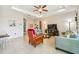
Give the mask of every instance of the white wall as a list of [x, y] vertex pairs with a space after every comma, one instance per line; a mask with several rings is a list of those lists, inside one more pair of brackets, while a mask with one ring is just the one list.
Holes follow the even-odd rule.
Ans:
[[[71, 29], [72, 31], [76, 31], [75, 19], [74, 16], [75, 18], [75, 13], [74, 12], [70, 12], [68, 13], [63, 14], [53, 15], [45, 18], [44, 17], [42, 21], [46, 21], [47, 24], [57, 24], [57, 26], [59, 30], [60, 33], [64, 31], [67, 31], [68, 29], [67, 25], [65, 24], [68, 24], [67, 20], [70, 19], [74, 20], [72, 24], [71, 22]], [[43, 28], [44, 28], [44, 27], [43, 26]]]
[[[14, 38], [17, 37], [23, 36], [23, 20], [24, 14], [21, 13], [14, 10], [12, 10], [10, 6], [0, 6], [0, 33], [3, 32], [5, 32], [10, 35], [10, 37]], [[15, 20], [16, 22], [16, 26], [15, 27], [11, 27], [9, 26], [11, 21], [11, 20]]]
[[[40, 19], [42, 22], [43, 27], [43, 31], [46, 27], [43, 26], [46, 24], [43, 23], [45, 20], [47, 24], [57, 24], [58, 26], [59, 31], [62, 32], [67, 30], [67, 27], [65, 23], [67, 23], [65, 21], [70, 18], [74, 18], [75, 17], [75, 13], [73, 12], [68, 13], [64, 14], [53, 15], [45, 18], [39, 19], [35, 18], [34, 19], [31, 17], [26, 17], [28, 16], [20, 12], [18, 12], [10, 8], [12, 7], [8, 6], [0, 6], [0, 34], [2, 32], [6, 32], [11, 36], [9, 37], [14, 37], [12, 38], [17, 37], [23, 36], [23, 18], [26, 18], [26, 31], [28, 29], [30, 24], [32, 23], [35, 24], [39, 24]], [[14, 27], [10, 27], [9, 24], [11, 20], [16, 20], [16, 26]], [[72, 27], [72, 30], [75, 31], [75, 23]]]
[[39, 26], [39, 20], [35, 18], [34, 19], [31, 17], [28, 18], [26, 15], [26, 31], [30, 26], [30, 24], [34, 24], [32, 25], [38, 24]]

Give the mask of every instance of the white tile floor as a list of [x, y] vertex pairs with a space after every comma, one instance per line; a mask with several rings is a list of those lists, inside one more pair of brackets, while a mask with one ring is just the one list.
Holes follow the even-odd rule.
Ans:
[[55, 42], [53, 38], [48, 39], [44, 39], [44, 42], [42, 46], [42, 44], [38, 45], [35, 49], [32, 45], [30, 45], [25, 41], [28, 41], [23, 38], [21, 36], [20, 38], [12, 39], [6, 39], [6, 46], [2, 49], [0, 49], [0, 53], [3, 54], [66, 54], [66, 53], [55, 49], [55, 45], [54, 47], [55, 43], [53, 42]]

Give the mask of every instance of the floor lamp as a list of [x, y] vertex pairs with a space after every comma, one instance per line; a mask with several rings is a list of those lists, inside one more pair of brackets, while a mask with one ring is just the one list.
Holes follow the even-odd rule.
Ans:
[[67, 32], [71, 33], [72, 31], [71, 30], [71, 26], [73, 22], [72, 18], [68, 19], [67, 21], [64, 21], [67, 23], [68, 29], [67, 27]]
[[68, 21], [69, 27], [68, 25], [69, 29], [69, 32], [71, 32], [71, 25], [72, 21]]
[[70, 23], [72, 22], [69, 22], [69, 32], [71, 32]]
[[75, 20], [76, 22], [76, 31], [78, 34], [78, 10], [77, 8]]

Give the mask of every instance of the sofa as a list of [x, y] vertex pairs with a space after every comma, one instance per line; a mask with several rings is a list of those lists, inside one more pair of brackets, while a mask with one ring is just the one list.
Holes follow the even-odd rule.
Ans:
[[70, 38], [58, 36], [57, 38], [56, 36], [56, 48], [67, 52], [72, 53], [79, 54], [79, 37], [74, 38]]

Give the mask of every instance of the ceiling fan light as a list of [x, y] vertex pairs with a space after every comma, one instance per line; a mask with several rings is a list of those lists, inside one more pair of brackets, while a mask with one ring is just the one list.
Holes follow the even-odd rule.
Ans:
[[43, 10], [41, 8], [37, 11], [41, 12]]

